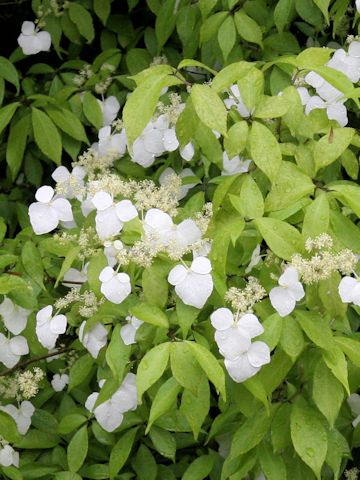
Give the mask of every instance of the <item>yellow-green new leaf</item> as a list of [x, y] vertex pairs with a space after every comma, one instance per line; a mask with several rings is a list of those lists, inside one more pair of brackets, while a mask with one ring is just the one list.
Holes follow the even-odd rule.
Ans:
[[69, 468], [72, 473], [76, 472], [80, 469], [84, 462], [87, 455], [88, 447], [88, 437], [87, 424], [75, 433], [68, 446], [67, 453], [67, 457]]
[[324, 135], [316, 144], [314, 150], [314, 159], [317, 170], [333, 163], [346, 149], [350, 144], [355, 132], [355, 130], [351, 128], [344, 128], [331, 128], [328, 134]]
[[39, 148], [44, 154], [58, 165], [61, 165], [61, 158], [62, 148], [61, 137], [59, 132], [49, 116], [42, 111], [32, 106], [32, 123], [35, 140]]
[[170, 352], [170, 343], [166, 342], [156, 346], [147, 352], [140, 362], [137, 371], [137, 390], [139, 403], [141, 403], [141, 399], [144, 392], [149, 388], [161, 377], [167, 366]]
[[291, 260], [292, 255], [296, 253], [302, 253], [304, 245], [301, 235], [297, 229], [291, 225], [283, 221], [273, 218], [264, 217], [255, 219], [254, 221], [260, 233], [263, 237], [270, 249], [279, 257], [286, 260]]
[[234, 16], [235, 24], [237, 28], [239, 35], [246, 41], [258, 44], [261, 48], [263, 47], [262, 40], [262, 31], [260, 27], [252, 18], [247, 15], [243, 9], [236, 12]]
[[191, 92], [191, 97], [196, 112], [202, 122], [209, 128], [217, 131], [226, 136], [227, 128], [227, 111], [224, 104], [218, 95], [209, 86], [203, 85], [193, 85]]
[[264, 172], [271, 182], [275, 182], [281, 164], [282, 158], [281, 150], [278, 142], [272, 132], [267, 127], [260, 123], [255, 121], [252, 125], [249, 136], [250, 152], [251, 157], [258, 168]]

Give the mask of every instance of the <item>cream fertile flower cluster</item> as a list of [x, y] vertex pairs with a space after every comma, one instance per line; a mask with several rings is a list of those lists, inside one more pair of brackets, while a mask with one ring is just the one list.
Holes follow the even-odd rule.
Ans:
[[[312, 71], [306, 75], [304, 79], [306, 83], [315, 89], [317, 95], [310, 95], [308, 89], [304, 87], [299, 87], [298, 90], [307, 115], [314, 109], [325, 109], [327, 116], [330, 120], [336, 120], [342, 128], [348, 123], [347, 110], [344, 104], [347, 100], [342, 92], [334, 87], [317, 73]], [[335, 51], [332, 57], [325, 65], [342, 73], [353, 83], [358, 83], [360, 78], [360, 41], [352, 41], [349, 45], [347, 52], [341, 48]]]

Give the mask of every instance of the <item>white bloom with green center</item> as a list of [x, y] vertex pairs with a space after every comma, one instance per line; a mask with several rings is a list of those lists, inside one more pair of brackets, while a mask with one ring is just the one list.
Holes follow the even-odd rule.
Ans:
[[210, 261], [205, 257], [195, 257], [189, 269], [183, 265], [176, 265], [170, 272], [168, 276], [168, 280], [171, 285], [175, 286], [175, 291], [180, 298], [185, 304], [201, 309], [203, 307], [213, 291], [213, 282], [211, 274], [212, 267]]
[[288, 315], [294, 310], [297, 301], [301, 300], [305, 295], [305, 293], [302, 285], [299, 281], [299, 275], [297, 269], [293, 267], [287, 267], [284, 272], [278, 279], [279, 286], [272, 289], [269, 294], [270, 301], [275, 310], [276, 310], [282, 318]]
[[116, 272], [112, 267], [108, 266], [101, 271], [99, 278], [101, 282], [101, 291], [107, 300], [115, 304], [119, 304], [123, 302], [127, 296], [131, 293], [131, 284], [129, 275], [125, 273], [121, 272]]
[[15, 336], [10, 339], [6, 338], [4, 334], [0, 333], [0, 362], [4, 364], [7, 368], [11, 368], [15, 366], [18, 362], [22, 355], [25, 355], [29, 353], [29, 349], [26, 337], [20, 336]]
[[21, 333], [25, 329], [29, 315], [30, 315], [31, 311], [23, 308], [13, 303], [11, 299], [5, 298], [3, 302], [0, 305], [0, 315], [2, 316], [5, 326], [12, 334], [17, 335]]
[[89, 330], [85, 331], [86, 320], [85, 322], [84, 320], [80, 326], [79, 333], [79, 340], [92, 356], [93, 358], [97, 358], [100, 351], [107, 343], [107, 330], [102, 324], [98, 322], [93, 325]]
[[27, 401], [23, 401], [17, 409], [12, 403], [4, 406], [0, 406], [0, 410], [5, 412], [9, 414], [13, 418], [17, 425], [18, 430], [20, 434], [25, 435], [27, 432], [31, 424], [31, 419], [35, 409], [31, 402]]
[[51, 37], [49, 32], [45, 31], [41, 31], [37, 28], [36, 28], [34, 23], [29, 21], [24, 21], [21, 28], [21, 33], [17, 39], [18, 43], [22, 50], [25, 55], [29, 55], [36, 54], [42, 51], [49, 51], [51, 44]]
[[50, 350], [54, 348], [59, 335], [65, 333], [67, 326], [67, 320], [66, 316], [61, 314], [59, 315], [52, 316], [53, 308], [50, 304], [39, 311], [36, 316], [36, 334], [41, 345]]

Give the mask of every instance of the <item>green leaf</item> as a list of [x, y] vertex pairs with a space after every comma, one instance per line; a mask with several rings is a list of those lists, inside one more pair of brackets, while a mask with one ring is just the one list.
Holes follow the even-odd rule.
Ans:
[[360, 230], [358, 226], [354, 224], [351, 220], [339, 212], [331, 210], [330, 213], [330, 222], [332, 230], [338, 240], [346, 247], [352, 250], [356, 253], [360, 253]]
[[225, 19], [229, 14], [228, 12], [222, 11], [214, 14], [207, 18], [202, 24], [200, 28], [200, 45], [208, 41], [214, 37], [217, 33], [221, 25]]
[[58, 445], [60, 441], [60, 437], [56, 435], [40, 431], [41, 430], [32, 429], [27, 432], [26, 436], [22, 436], [21, 440], [15, 443], [15, 447], [22, 449], [50, 449]]
[[67, 458], [70, 471], [75, 473], [80, 469], [84, 462], [87, 455], [88, 449], [88, 432], [86, 425], [79, 429], [72, 438], [68, 446], [67, 451]]
[[329, 13], [328, 11], [330, 3], [330, 0], [313, 0], [315, 4], [316, 4], [323, 14], [325, 18], [327, 24], [329, 24]]
[[228, 16], [224, 21], [219, 28], [217, 37], [221, 52], [226, 63], [228, 56], [235, 44], [237, 36], [236, 28], [235, 27], [234, 20], [232, 16]]
[[334, 339], [337, 344], [341, 349], [349, 358], [356, 366], [360, 368], [360, 341], [351, 338], [340, 336], [335, 336]]
[[334, 69], [330, 67], [324, 66], [320, 66], [312, 69], [327, 81], [333, 86], [345, 94], [346, 96], [351, 98], [355, 93], [356, 98], [356, 91], [351, 81], [345, 74], [340, 71]]
[[79, 427], [83, 424], [87, 422], [87, 418], [83, 415], [77, 413], [73, 413], [73, 414], [66, 415], [62, 417], [58, 425], [58, 432], [61, 434], [66, 434], [70, 433]]
[[331, 427], [333, 427], [340, 410], [344, 397], [344, 391], [341, 383], [337, 380], [322, 360], [316, 364], [313, 379], [312, 396], [317, 407], [320, 411], [327, 419]]
[[26, 289], [29, 295], [33, 292], [32, 291], [31, 287], [21, 278], [20, 277], [9, 274], [2, 274], [0, 277], [0, 294], [5, 295], [3, 294], [7, 294], [12, 291], [18, 289]]
[[154, 426], [150, 431], [149, 435], [154, 447], [163, 457], [168, 458], [175, 462], [176, 446], [176, 441], [174, 435], [170, 432], [164, 429]]
[[189, 345], [192, 355], [194, 356], [209, 379], [220, 393], [225, 401], [226, 399], [225, 378], [225, 375], [223, 370], [220, 366], [216, 358], [212, 355], [210, 351], [206, 348], [199, 344], [194, 342], [186, 341], [185, 343]]
[[358, 217], [360, 217], [360, 187], [356, 185], [331, 185], [331, 190], [337, 192], [333, 194], [337, 198], [344, 204], [351, 208]]
[[325, 350], [332, 350], [334, 347], [334, 341], [331, 329], [327, 321], [318, 314], [316, 313], [297, 310], [295, 313], [297, 319], [301, 327], [305, 333], [310, 339], [314, 344]]
[[91, 43], [94, 40], [95, 34], [92, 17], [90, 13], [81, 5], [79, 3], [71, 2], [68, 10], [71, 21], [76, 25], [80, 33], [87, 41], [87, 43]]
[[87, 376], [88, 376], [92, 369], [94, 362], [93, 358], [89, 354], [85, 354], [75, 361], [70, 371], [69, 376], [69, 382], [68, 389], [69, 391], [80, 384], [85, 381]]
[[41, 257], [39, 252], [33, 242], [29, 240], [23, 246], [21, 254], [21, 258], [26, 272], [41, 288], [45, 290], [45, 287], [43, 283], [44, 270]]
[[227, 111], [224, 104], [220, 98], [209, 86], [196, 84], [192, 87], [191, 94], [192, 101], [196, 112], [202, 122], [209, 128], [217, 131], [226, 136], [227, 128]]
[[327, 449], [327, 436], [326, 431], [318, 417], [311, 408], [302, 406], [295, 404], [292, 408], [290, 424], [291, 426], [291, 436], [295, 450], [303, 461], [313, 470], [318, 480], [321, 480], [321, 469], [326, 457]]
[[331, 128], [330, 132], [322, 137], [316, 144], [314, 150], [314, 159], [317, 170], [327, 166], [334, 162], [346, 149], [350, 144], [355, 132], [354, 129], [345, 127], [341, 128]]
[[132, 462], [132, 465], [137, 475], [137, 480], [155, 480], [157, 476], [157, 464], [150, 450], [143, 444], [141, 444], [135, 458]]
[[294, 0], [279, 0], [275, 7], [274, 12], [274, 21], [277, 29], [281, 34], [288, 23], [289, 24], [292, 18], [292, 14], [294, 9]]
[[15, 112], [20, 104], [19, 102], [15, 102], [5, 106], [5, 107], [0, 108], [0, 133], [1, 133], [11, 120]]
[[148, 433], [151, 428], [153, 423], [160, 417], [170, 410], [176, 404], [176, 400], [179, 393], [181, 389], [181, 387], [175, 378], [171, 377], [160, 387], [155, 396], [152, 402], [151, 408], [150, 410], [148, 424], [145, 433]]
[[30, 128], [30, 115], [26, 115], [17, 122], [12, 125], [10, 129], [7, 145], [6, 154], [6, 160], [11, 172], [12, 177], [14, 180], [17, 176], [21, 167], [22, 162], [27, 142], [27, 138], [29, 134]]
[[144, 270], [142, 276], [142, 285], [144, 296], [147, 302], [159, 308], [164, 308], [167, 302], [168, 295], [169, 285], [167, 281], [167, 275], [168, 269], [161, 263], [155, 261], [152, 265]]
[[191, 327], [199, 314], [199, 309], [185, 304], [178, 298], [176, 301], [176, 313], [179, 325], [180, 325], [183, 338], [185, 340]]
[[300, 355], [303, 350], [305, 345], [304, 338], [302, 331], [295, 319], [289, 316], [283, 317], [283, 326], [281, 334], [280, 343], [282, 349], [291, 357], [296, 358]]
[[133, 446], [138, 428], [137, 427], [130, 430], [123, 434], [114, 446], [111, 451], [109, 465], [110, 480], [113, 480], [125, 464], [130, 454], [132, 447]]
[[246, 175], [242, 184], [239, 198], [240, 202], [238, 206], [243, 216], [248, 219], [252, 219], [262, 217], [264, 212], [264, 202], [262, 194], [259, 188], [254, 180], [251, 175]]
[[107, 348], [105, 356], [107, 364], [108, 364], [112, 372], [114, 377], [121, 381], [123, 377], [125, 369], [128, 363], [131, 352], [131, 345], [125, 345], [121, 337], [120, 331], [123, 325], [117, 324], [114, 329], [112, 333], [111, 340]]
[[45, 108], [46, 112], [52, 120], [60, 129], [71, 137], [83, 142], [88, 143], [88, 141], [83, 125], [75, 114], [65, 108], [49, 106]]
[[322, 350], [322, 355], [325, 362], [327, 366], [331, 371], [336, 378], [341, 382], [345, 389], [348, 395], [350, 395], [350, 390], [348, 380], [348, 364], [346, 360], [345, 356], [341, 349], [334, 343], [332, 350]]
[[94, 0], [94, 11], [98, 17], [99, 17], [103, 24], [104, 25], [106, 25], [106, 23], [111, 11], [111, 0]]
[[195, 396], [197, 393], [199, 385], [203, 372], [198, 363], [194, 358], [192, 352], [187, 344], [183, 342], [173, 342], [170, 347], [170, 358], [171, 368], [173, 375], [179, 384], [191, 391]]
[[267, 442], [263, 442], [257, 450], [258, 457], [260, 461], [261, 468], [267, 480], [287, 480], [286, 467], [283, 458], [279, 455], [274, 453], [271, 445]]
[[150, 388], [162, 375], [166, 368], [168, 363], [170, 351], [170, 343], [166, 342], [156, 346], [147, 352], [140, 362], [137, 371], [137, 390], [139, 403], [141, 402], [141, 398], [144, 392]]
[[169, 325], [168, 319], [164, 311], [158, 307], [155, 306], [148, 303], [142, 302], [144, 303], [139, 303], [133, 306], [130, 310], [132, 315], [133, 315], [144, 322], [157, 326], [167, 328]]
[[253, 114], [253, 117], [262, 119], [275, 118], [281, 117], [286, 114], [289, 108], [290, 104], [285, 96], [278, 96], [272, 97], [263, 95], [257, 103], [255, 110]]
[[249, 140], [250, 144], [250, 154], [252, 159], [259, 169], [263, 171], [272, 183], [276, 180], [281, 164], [282, 156], [279, 144], [270, 130], [262, 124], [258, 122], [253, 122], [250, 132]]
[[218, 72], [213, 80], [211, 84], [211, 88], [216, 92], [221, 92], [225, 89], [245, 76], [254, 68], [252, 64], [244, 61], [240, 61], [227, 66]]
[[185, 471], [182, 477], [181, 476], [182, 480], [202, 480], [208, 477], [213, 468], [215, 459], [215, 455], [202, 455], [194, 460]]
[[327, 197], [325, 193], [321, 193], [306, 209], [305, 212], [302, 230], [302, 235], [305, 240], [310, 237], [314, 238], [322, 233], [326, 233], [328, 231], [330, 216], [330, 212], [329, 203]]
[[261, 48], [263, 47], [262, 40], [262, 31], [259, 25], [250, 17], [246, 14], [244, 8], [235, 12], [234, 18], [236, 27], [240, 36], [246, 41], [258, 44]]
[[296, 62], [297, 66], [301, 69], [312, 69], [316, 67], [322, 66], [328, 62], [332, 52], [331, 48], [319, 47], [310, 47], [312, 48], [307, 48], [299, 54], [298, 54], [296, 58]]
[[88, 121], [98, 130], [102, 127], [103, 123], [103, 116], [101, 108], [97, 100], [90, 92], [86, 91], [83, 96], [82, 103], [84, 114]]
[[303, 241], [301, 236], [297, 229], [291, 225], [283, 221], [273, 218], [256, 218], [254, 221], [257, 228], [271, 250], [279, 257], [286, 260], [291, 260], [292, 255], [296, 253], [301, 253], [303, 250]]
[[16, 421], [7, 413], [0, 410], [0, 436], [9, 442], [12, 443], [20, 441], [21, 437], [18, 431]]
[[67, 253], [57, 278], [56, 280], [55, 287], [57, 287], [60, 281], [61, 281], [65, 274], [71, 267], [73, 263], [78, 257], [81, 247], [79, 246], [75, 246], [70, 249]]
[[248, 131], [249, 130], [248, 125], [246, 121], [240, 121], [231, 126], [228, 132], [228, 136], [224, 140], [224, 147], [227, 152], [230, 159], [239, 154], [243, 151], [247, 143]]
[[7, 58], [0, 56], [0, 76], [10, 83], [14, 85], [16, 89], [16, 92], [18, 95], [20, 86], [19, 83], [19, 78], [18, 73], [15, 67]]
[[50, 117], [40, 110], [32, 106], [32, 123], [35, 140], [39, 148], [44, 154], [58, 165], [61, 165], [61, 158], [62, 150], [61, 137]]
[[185, 417], [192, 429], [195, 439], [197, 439], [202, 425], [210, 409], [210, 391], [208, 381], [204, 375], [201, 375], [196, 395], [194, 395], [192, 391], [185, 389], [182, 396], [180, 411]]
[[158, 52], [160, 52], [172, 33], [175, 27], [177, 14], [177, 10], [175, 6], [176, 0], [165, 0], [162, 4], [157, 14], [155, 24], [155, 29], [156, 37], [158, 45]]

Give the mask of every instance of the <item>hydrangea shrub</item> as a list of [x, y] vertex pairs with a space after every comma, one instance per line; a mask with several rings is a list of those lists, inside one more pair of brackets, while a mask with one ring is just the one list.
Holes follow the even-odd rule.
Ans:
[[[1, 197], [0, 318], [0, 471], [3, 479], [108, 479], [259, 480], [356, 478], [360, 440], [360, 353], [359, 328], [360, 188], [358, 184], [360, 137], [357, 128], [360, 69], [360, 41], [351, 34], [358, 23], [358, 5], [345, 1], [259, 1], [128, 1], [125, 9], [108, 0], [61, 2], [33, 1], [34, 18], [19, 25], [18, 47], [8, 58], [0, 57], [2, 157], [8, 168], [2, 184], [11, 191]], [[40, 61], [24, 71], [20, 61], [54, 54], [49, 64]]]

